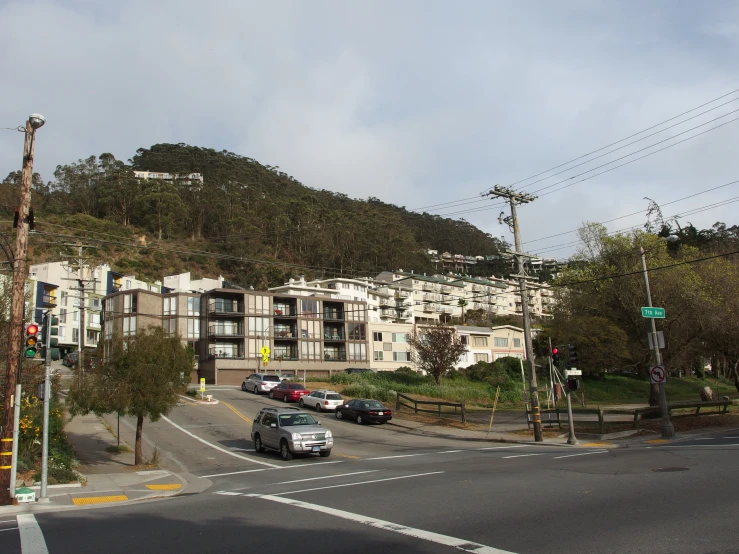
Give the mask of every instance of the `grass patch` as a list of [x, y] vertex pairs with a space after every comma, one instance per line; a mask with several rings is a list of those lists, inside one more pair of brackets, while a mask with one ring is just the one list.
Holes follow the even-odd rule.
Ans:
[[[619, 375], [588, 376], [580, 382], [584, 385], [578, 395], [584, 391], [587, 405], [588, 404], [647, 403], [649, 398], [650, 380], [643, 378]], [[738, 396], [732, 381], [723, 379], [719, 380], [712, 378], [703, 379], [694, 377], [685, 377], [681, 378], [669, 378], [666, 385], [666, 393], [669, 401], [689, 400], [696, 401], [700, 400], [699, 390], [706, 386], [710, 386], [720, 397], [729, 395]]]
[[118, 445], [110, 446], [106, 448], [106, 451], [110, 453], [117, 454], [128, 453], [133, 451], [125, 444], [120, 444]]

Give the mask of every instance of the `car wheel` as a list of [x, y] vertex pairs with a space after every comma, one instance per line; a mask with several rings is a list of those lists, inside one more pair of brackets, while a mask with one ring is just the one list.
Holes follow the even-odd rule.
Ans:
[[282, 439], [280, 446], [280, 453], [283, 461], [289, 461], [293, 459], [293, 454], [290, 450], [289, 446], [286, 440]]
[[271, 390], [269, 393], [269, 398], [274, 400], [275, 398], [274, 394]]
[[298, 403], [300, 407], [300, 408], [304, 408], [305, 404], [304, 405], [304, 400], [301, 398]]
[[254, 447], [256, 452], [259, 453], [263, 453], [265, 450], [262, 443], [261, 437], [258, 435], [256, 435], [254, 441]]
[[288, 398], [286, 394], [284, 395], [283, 395], [282, 399], [284, 403], [288, 403]]
[[257, 394], [258, 394], [257, 386], [255, 385], [252, 390], [252, 393], [256, 395]]
[[319, 403], [315, 406], [316, 412], [321, 412], [322, 410], [321, 404]]
[[241, 389], [242, 391], [246, 392], [247, 388], [246, 390], [246, 385], [243, 383], [242, 382]]
[[335, 412], [335, 418], [337, 419], [341, 419], [343, 418], [343, 414], [341, 410], [337, 409]]
[[361, 415], [357, 415], [356, 422], [361, 425], [365, 422], [364, 421]]
[[331, 451], [329, 450], [325, 450], [327, 451], [320, 451], [319, 453], [320, 457], [321, 457], [325, 458], [330, 456]]

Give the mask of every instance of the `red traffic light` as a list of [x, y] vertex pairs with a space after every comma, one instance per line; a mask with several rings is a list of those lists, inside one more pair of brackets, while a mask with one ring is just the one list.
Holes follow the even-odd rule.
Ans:
[[558, 354], [558, 349], [556, 348], [552, 348], [552, 354], [554, 355]]
[[25, 332], [29, 335], [33, 335], [37, 334], [39, 330], [38, 326], [34, 324], [29, 324]]

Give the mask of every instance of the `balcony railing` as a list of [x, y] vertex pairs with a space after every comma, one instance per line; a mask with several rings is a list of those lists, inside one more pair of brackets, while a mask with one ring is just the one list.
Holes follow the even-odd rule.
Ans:
[[244, 315], [244, 307], [243, 303], [232, 303], [208, 302], [208, 311], [210, 314], [225, 315]]
[[44, 294], [42, 299], [44, 306], [49, 307], [54, 307], [57, 305], [56, 302], [56, 297], [52, 295], [48, 294]]
[[323, 336], [324, 340], [331, 341], [341, 341], [345, 340], [345, 335], [343, 332], [339, 333], [327, 333], [325, 332]]
[[324, 321], [344, 321], [344, 313], [339, 311], [333, 311], [326, 310], [324, 313]]
[[327, 361], [346, 361], [346, 354], [340, 353], [325, 353], [324, 356], [324, 360]]
[[230, 327], [222, 327], [216, 326], [214, 327], [209, 327], [208, 332], [208, 337], [244, 337], [244, 327], [238, 327], [234, 328]]
[[409, 297], [409, 293], [406, 291], [400, 291], [396, 292], [396, 297], [399, 298], [407, 298]]
[[273, 311], [273, 315], [278, 318], [281, 317], [286, 318], [284, 317], [291, 318], [297, 316], [297, 310], [289, 306], [285, 307], [275, 307]]
[[274, 334], [274, 339], [284, 339], [297, 338], [297, 334], [289, 329], [275, 329]]
[[227, 353], [210, 350], [208, 358], [211, 359], [236, 359], [240, 360], [245, 358], [243, 353]]

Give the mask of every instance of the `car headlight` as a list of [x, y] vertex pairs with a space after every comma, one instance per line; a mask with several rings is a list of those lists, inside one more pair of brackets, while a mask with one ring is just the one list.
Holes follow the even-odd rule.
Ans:
[[298, 433], [292, 433], [292, 439], [295, 440], [299, 440], [301, 439], [301, 435]]
[[332, 434], [330, 430], [327, 430], [325, 434], [325, 437], [328, 438], [332, 438]]

